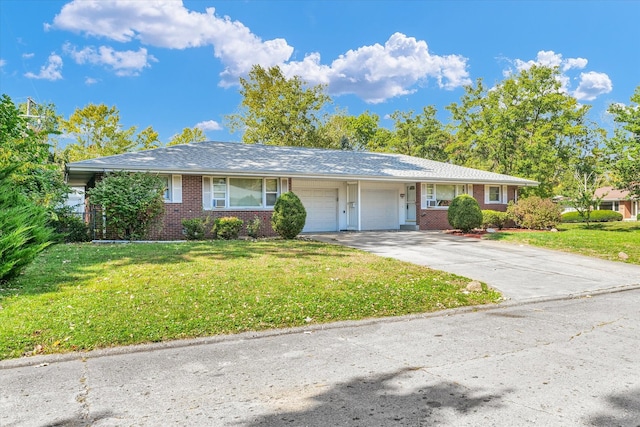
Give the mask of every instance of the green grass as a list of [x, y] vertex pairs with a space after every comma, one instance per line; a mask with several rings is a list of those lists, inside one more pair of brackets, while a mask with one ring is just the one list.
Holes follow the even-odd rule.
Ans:
[[[616, 261], [623, 261], [635, 264], [640, 264], [640, 222], [620, 222], [592, 223], [589, 228], [584, 224], [562, 224], [557, 227], [558, 232], [537, 231], [527, 232], [501, 232], [486, 235], [486, 238], [543, 247]], [[628, 260], [623, 260], [619, 256], [620, 251], [628, 255]]]
[[339, 246], [309, 241], [262, 240], [258, 241], [220, 241], [187, 243], [106, 245], [84, 244], [57, 245], [46, 250], [15, 280], [0, 286], [0, 360], [40, 353], [55, 353], [141, 343], [279, 328], [346, 320], [429, 312], [448, 308], [496, 302], [501, 297], [497, 292], [485, 289], [482, 293], [463, 293], [469, 279]]

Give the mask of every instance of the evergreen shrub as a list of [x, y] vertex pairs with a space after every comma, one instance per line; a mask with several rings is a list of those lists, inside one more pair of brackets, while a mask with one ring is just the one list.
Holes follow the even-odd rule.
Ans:
[[463, 194], [454, 198], [448, 208], [448, 219], [449, 223], [453, 228], [462, 230], [464, 232], [468, 232], [475, 228], [480, 227], [483, 221], [483, 217], [482, 212], [478, 203], [471, 195]]
[[276, 233], [285, 239], [293, 239], [302, 231], [305, 225], [307, 213], [300, 199], [292, 192], [288, 192], [280, 195], [276, 201], [271, 220], [272, 227]]

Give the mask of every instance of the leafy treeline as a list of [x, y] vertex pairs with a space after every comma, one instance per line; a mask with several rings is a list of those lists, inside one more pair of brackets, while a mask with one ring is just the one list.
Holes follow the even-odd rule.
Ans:
[[[236, 113], [226, 116], [226, 125], [233, 132], [240, 132], [243, 143], [280, 145], [397, 153], [426, 158], [536, 180], [541, 185], [528, 191], [544, 197], [564, 194], [573, 197], [585, 189], [585, 180], [600, 184], [608, 183], [640, 193], [640, 150], [638, 146], [640, 139], [640, 85], [635, 91], [628, 105], [611, 105], [609, 111], [616, 124], [614, 135], [608, 137], [603, 129], [588, 119], [589, 105], [581, 104], [561, 89], [559, 69], [535, 66], [512, 75], [490, 88], [480, 79], [466, 88], [459, 101], [445, 107], [451, 116], [447, 123], [440, 122], [435, 106], [426, 106], [420, 111], [395, 111], [389, 115], [393, 123], [391, 129], [381, 126], [379, 116], [368, 111], [354, 117], [338, 107], [331, 111], [333, 102], [323, 85], [310, 86], [298, 77], [286, 78], [278, 67], [265, 68], [255, 65], [246, 78], [240, 79], [241, 102]], [[52, 106], [46, 106], [50, 132], [64, 133], [76, 140], [62, 149], [48, 150], [44, 140], [39, 147], [48, 156], [53, 156], [55, 164], [164, 146], [151, 126], [138, 132], [136, 127], [125, 128], [121, 125], [119, 111], [113, 106], [89, 104], [66, 119], [56, 116]], [[207, 138], [199, 128], [185, 128], [182, 133], [174, 136], [166, 145], [200, 142]]]

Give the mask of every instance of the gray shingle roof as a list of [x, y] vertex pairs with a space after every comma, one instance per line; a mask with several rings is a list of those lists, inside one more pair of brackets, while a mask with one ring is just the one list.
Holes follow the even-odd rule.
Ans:
[[77, 179], [89, 172], [120, 170], [149, 171], [165, 173], [278, 176], [403, 181], [409, 180], [439, 182], [496, 183], [524, 186], [538, 185], [535, 181], [404, 155], [379, 153], [244, 144], [240, 143], [211, 141], [198, 143], [173, 146], [80, 161], [67, 164], [69, 180]]

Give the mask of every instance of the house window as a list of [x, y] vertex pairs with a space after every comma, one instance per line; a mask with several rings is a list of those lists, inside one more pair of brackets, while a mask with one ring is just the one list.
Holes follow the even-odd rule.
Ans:
[[222, 208], [226, 207], [226, 199], [227, 187], [225, 178], [212, 178], [212, 208]]
[[164, 189], [163, 198], [165, 202], [171, 201], [171, 181], [170, 176], [163, 175], [158, 177], [163, 181]]
[[494, 185], [485, 185], [485, 204], [502, 204], [506, 203], [506, 194], [507, 190], [506, 186]]
[[160, 175], [159, 178], [163, 180], [164, 188], [163, 198], [166, 203], [182, 203], [182, 175]]
[[256, 208], [273, 207], [280, 193], [280, 178], [257, 178], [215, 177], [203, 176], [203, 182], [202, 186], [203, 196], [203, 207], [205, 210], [225, 208]]
[[263, 187], [263, 180], [259, 178], [229, 178], [229, 207], [262, 207], [263, 205], [262, 195]]
[[450, 205], [452, 200], [456, 197], [467, 192], [467, 186], [463, 184], [430, 184], [422, 183], [422, 199], [421, 204], [423, 209], [427, 208], [438, 207], [446, 208]]
[[266, 206], [274, 206], [278, 196], [278, 179], [265, 179], [265, 196]]

